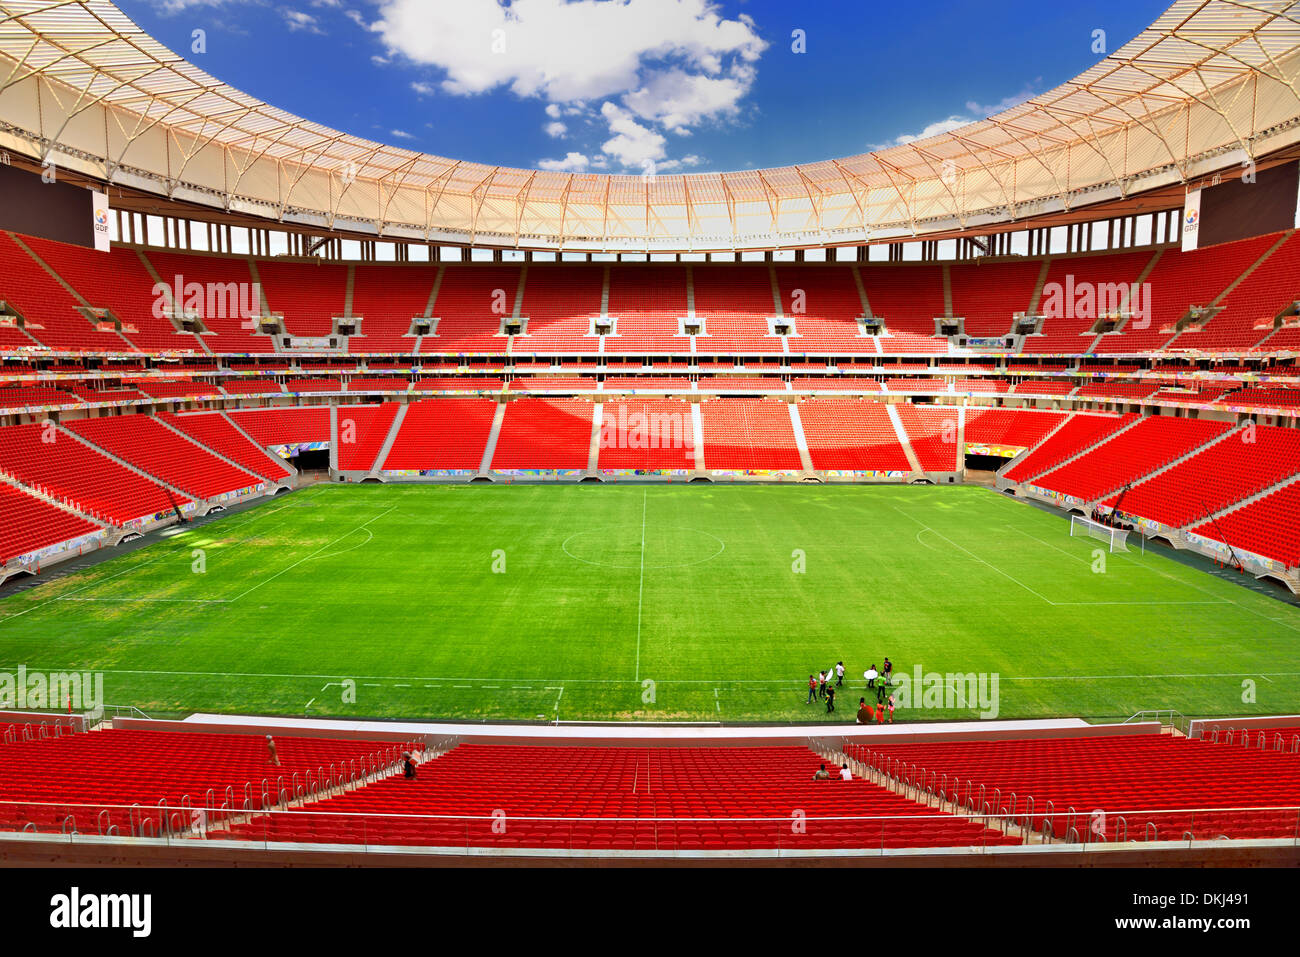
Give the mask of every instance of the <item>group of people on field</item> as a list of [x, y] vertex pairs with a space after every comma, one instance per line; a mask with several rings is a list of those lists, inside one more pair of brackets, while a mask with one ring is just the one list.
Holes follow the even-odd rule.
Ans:
[[[887, 711], [889, 723], [893, 723], [894, 699], [887, 691], [892, 684], [893, 663], [886, 656], [881, 670], [877, 670], [874, 662], [863, 674], [868, 692], [874, 692], [876, 697], [876, 708], [871, 707], [865, 696], [861, 697], [857, 714], [857, 724], [871, 723], [873, 719], [878, 723], [884, 723]], [[833, 667], [808, 676], [808, 689], [807, 704], [812, 704], [819, 700], [825, 701], [827, 714], [835, 712], [836, 689], [842, 687], [845, 673], [844, 663], [840, 660]]]

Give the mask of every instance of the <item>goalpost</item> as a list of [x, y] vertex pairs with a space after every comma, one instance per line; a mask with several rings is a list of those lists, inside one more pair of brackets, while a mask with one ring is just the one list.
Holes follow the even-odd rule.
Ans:
[[1128, 551], [1128, 531], [1100, 524], [1084, 517], [1072, 514], [1070, 525], [1070, 537], [1084, 536], [1091, 537], [1106, 542], [1110, 552]]

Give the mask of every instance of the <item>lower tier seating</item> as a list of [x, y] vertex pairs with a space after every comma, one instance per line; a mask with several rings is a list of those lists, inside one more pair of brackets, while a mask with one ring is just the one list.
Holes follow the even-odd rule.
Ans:
[[1124, 819], [1129, 839], [1142, 840], [1149, 821], [1160, 840], [1176, 840], [1189, 832], [1198, 839], [1295, 836], [1300, 790], [1300, 754], [1237, 747], [1159, 734], [1023, 739], [995, 741], [864, 745], [849, 745], [849, 755], [881, 769], [913, 768], [942, 779], [964, 796], [967, 781], [998, 812], [1003, 808], [1015, 816], [1031, 810], [1044, 815], [1056, 837], [1066, 837], [1071, 826], [1087, 841], [1091, 811], [1103, 810], [1109, 823], [1108, 839], [1116, 840], [1119, 817]]
[[[812, 780], [821, 759], [802, 747], [664, 748], [463, 745], [419, 768], [416, 780], [396, 777], [283, 814], [262, 816], [236, 828], [238, 835], [258, 840], [405, 845], [624, 849], [827, 848], [887, 848], [1015, 844], [1020, 842], [967, 819], [942, 814], [864, 780]], [[807, 823], [802, 833], [791, 825], [795, 808]]]

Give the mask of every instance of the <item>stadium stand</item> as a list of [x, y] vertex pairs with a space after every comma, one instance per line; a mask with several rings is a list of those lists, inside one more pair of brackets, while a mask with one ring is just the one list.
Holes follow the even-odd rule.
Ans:
[[[1120, 817], [1125, 821], [1128, 839], [1140, 840], [1149, 821], [1162, 839], [1236, 837], [1294, 837], [1297, 821], [1295, 797], [1300, 781], [1300, 765], [1295, 754], [1243, 748], [1161, 734], [912, 744], [848, 745], [847, 753], [878, 769], [899, 762], [979, 789], [1015, 817], [1029, 810], [1045, 815], [1054, 836], [1064, 839], [1072, 828], [1080, 841], [1094, 840], [1099, 836], [1089, 833], [1090, 811], [1103, 810], [1110, 829], [1105, 839], [1115, 839]], [[1257, 812], [1214, 810], [1228, 808], [1258, 808]], [[1290, 809], [1267, 812], [1270, 806]]]
[[66, 426], [80, 438], [191, 495], [203, 499], [256, 487], [264, 482], [260, 477], [230, 465], [148, 416], [135, 415], [76, 420]]
[[445, 398], [411, 403], [392, 447], [379, 468], [408, 471], [439, 470], [477, 471], [480, 467], [498, 404], [490, 399]]
[[269, 456], [255, 446], [220, 412], [204, 413], [162, 413], [158, 416], [162, 421], [205, 447], [234, 462], [246, 470], [271, 482], [279, 481], [293, 474], [279, 459]]
[[99, 530], [98, 525], [5, 483], [0, 481], [0, 564], [45, 547], [91, 534]]
[[954, 472], [960, 468], [962, 451], [958, 445], [958, 418], [960, 413], [958, 407], [916, 407], [909, 404], [897, 406], [898, 415], [923, 471]]
[[1075, 414], [1057, 432], [1015, 464], [1005, 475], [1009, 480], [1017, 482], [1024, 481], [1045, 473], [1061, 463], [1103, 440], [1106, 436], [1123, 428], [1136, 420], [1137, 416], [1127, 415], [1120, 417], [1101, 414]]
[[1244, 504], [1192, 530], [1197, 534], [1242, 550], [1249, 551], [1281, 563], [1288, 569], [1300, 568], [1300, 484], [1292, 483], [1257, 500]]
[[279, 768], [268, 763], [268, 748], [264, 736], [132, 729], [94, 731], [0, 742], [6, 773], [0, 783], [0, 830], [66, 831], [72, 828], [84, 833], [158, 836], [162, 829], [189, 831], [191, 809], [207, 809], [209, 827], [223, 823], [233, 812], [279, 802], [285, 789], [291, 796], [312, 774], [323, 781], [330, 766], [350, 768], [362, 764], [377, 771], [395, 764], [403, 748], [374, 742], [284, 735], [275, 737]]
[[1228, 423], [1161, 416], [1150, 416], [1066, 465], [1034, 479], [1035, 485], [1077, 497], [1086, 502], [1094, 501], [1147, 475], [1223, 435], [1230, 427]]
[[587, 468], [592, 436], [593, 405], [588, 401], [579, 399], [547, 399], [530, 397], [513, 400], [507, 403], [491, 466], [494, 470], [583, 470]]
[[171, 495], [157, 483], [123, 466], [60, 430], [51, 430], [38, 423], [0, 428], [0, 469], [25, 484], [40, 488], [86, 513], [118, 525], [170, 511], [174, 502], [179, 505], [189, 504], [190, 499], [183, 495]]
[[338, 436], [338, 466], [340, 470], [370, 470], [378, 467], [376, 459], [385, 442], [399, 407], [396, 403], [389, 402], [376, 405], [350, 405], [339, 409], [337, 422]]
[[669, 470], [691, 470], [695, 469], [694, 431], [690, 404], [682, 399], [636, 397], [603, 403], [599, 446], [598, 469], [605, 471], [631, 470], [642, 471]]
[[[866, 781], [812, 781], [820, 760], [810, 750], [794, 747], [695, 748], [565, 747], [463, 744], [421, 767], [416, 780], [393, 778], [283, 814], [258, 817], [234, 828], [238, 835], [258, 840], [409, 845], [635, 849], [710, 849], [786, 847], [918, 847], [1016, 844], [1020, 841], [965, 818], [941, 814]], [[792, 806], [805, 811], [807, 832], [794, 835], [789, 821]], [[503, 831], [493, 828], [494, 812], [509, 823]]]
[[325, 407], [304, 408], [278, 408], [232, 411], [230, 415], [233, 421], [263, 447], [302, 443], [331, 441], [330, 428], [330, 410]]
[[877, 402], [852, 399], [825, 398], [801, 401], [798, 407], [813, 467], [819, 470], [911, 472], [912, 468], [885, 407]]
[[700, 405], [705, 463], [709, 469], [768, 471], [800, 470], [802, 466], [787, 404], [775, 399], [711, 399]]

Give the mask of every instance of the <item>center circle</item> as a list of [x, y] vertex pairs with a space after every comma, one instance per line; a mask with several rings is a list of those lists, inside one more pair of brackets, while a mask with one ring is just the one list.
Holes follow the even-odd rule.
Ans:
[[726, 544], [715, 535], [695, 529], [678, 526], [643, 526], [638, 523], [594, 528], [576, 532], [563, 542], [561, 548], [571, 558], [585, 564], [618, 569], [661, 569], [687, 567], [708, 562], [722, 554]]

